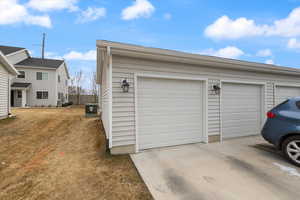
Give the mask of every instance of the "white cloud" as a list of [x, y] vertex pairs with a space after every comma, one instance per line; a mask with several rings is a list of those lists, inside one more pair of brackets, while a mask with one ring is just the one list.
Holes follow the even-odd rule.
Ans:
[[130, 6], [126, 8], [122, 11], [122, 19], [125, 20], [130, 20], [139, 18], [143, 17], [146, 18], [150, 17], [155, 10], [155, 7], [147, 0], [135, 0], [135, 2]]
[[0, 25], [6, 25], [11, 24], [22, 23], [30, 25], [36, 25], [49, 28], [52, 26], [51, 20], [49, 16], [47, 15], [40, 16], [36, 15], [31, 15], [28, 11], [26, 7], [20, 4], [19, 4], [17, 0], [1, 0], [0, 3], [0, 11], [1, 9], [0, 16]]
[[84, 52], [72, 51], [64, 55], [63, 58], [67, 60], [80, 60], [91, 61], [95, 61], [96, 59], [96, 51], [94, 50], [89, 50], [91, 51]]
[[93, 7], [89, 7], [85, 10], [81, 11], [81, 13], [77, 21], [80, 23], [84, 23], [97, 20], [97, 19], [102, 18], [106, 16], [106, 9], [104, 8], [97, 8]]
[[76, 5], [78, 1], [79, 0], [30, 0], [27, 5], [31, 8], [36, 10], [45, 12], [53, 10], [60, 10], [67, 9], [70, 11], [74, 11], [78, 10], [78, 7]]
[[202, 54], [214, 56], [228, 58], [234, 59], [238, 58], [246, 53], [243, 52], [243, 51], [236, 47], [232, 46], [229, 46], [218, 50], [210, 49], [205, 50], [199, 53]]
[[239, 18], [235, 20], [231, 20], [228, 16], [223, 16], [218, 19], [212, 24], [208, 26], [205, 30], [205, 35], [208, 37], [216, 39], [235, 39], [244, 37], [249, 36], [255, 36], [263, 34], [263, 32], [262, 28], [257, 26], [253, 20], [249, 20], [245, 18]]
[[269, 59], [265, 61], [266, 64], [270, 64], [273, 65], [274, 63], [275, 62], [271, 59]]
[[269, 49], [261, 49], [263, 50], [259, 50], [256, 55], [260, 57], [265, 57], [272, 56], [272, 51]]
[[300, 36], [300, 7], [294, 9], [288, 16], [287, 18], [282, 19], [274, 21], [271, 25], [265, 24], [259, 25], [253, 20], [242, 17], [234, 20], [229, 18], [228, 16], [223, 16], [218, 19], [212, 24], [208, 26], [205, 30], [205, 36], [215, 39], [237, 39], [245, 37], [256, 36], [272, 36], [291, 37]]
[[25, 20], [24, 19], [25, 24], [33, 25], [37, 25], [49, 28], [53, 26], [52, 25], [50, 17], [48, 15], [40, 16], [36, 16], [28, 15]]
[[171, 20], [172, 19], [172, 15], [169, 13], [165, 13], [163, 17], [164, 17], [165, 20]]
[[288, 42], [287, 46], [289, 47], [287, 48], [296, 49], [300, 49], [300, 41], [299, 41], [295, 38], [291, 38]]
[[53, 52], [45, 52], [45, 58], [56, 59], [61, 60], [64, 58], [60, 56], [56, 53], [54, 52]]

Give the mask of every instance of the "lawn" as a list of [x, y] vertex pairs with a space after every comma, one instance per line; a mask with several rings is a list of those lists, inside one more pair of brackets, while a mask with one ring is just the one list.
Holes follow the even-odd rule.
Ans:
[[120, 156], [111, 156], [105, 149], [106, 143], [101, 122], [96, 118], [85, 118], [83, 108], [75, 108], [49, 109], [17, 109], [12, 111], [17, 117], [16, 119], [2, 120], [0, 122], [0, 200], [13, 199], [55, 199], [64, 200], [121, 199], [152, 199], [150, 194], [135, 168], [128, 155]]

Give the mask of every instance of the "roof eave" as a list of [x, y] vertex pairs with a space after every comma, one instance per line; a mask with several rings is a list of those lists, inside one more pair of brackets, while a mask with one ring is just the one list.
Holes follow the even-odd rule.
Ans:
[[12, 56], [21, 52], [25, 51], [28, 56], [30, 56], [27, 49], [22, 49], [18, 50], [14, 52], [10, 53], [4, 56], [8, 56], [6, 57], [11, 56]]
[[2, 62], [4, 66], [8, 71], [9, 72], [13, 75], [15, 76], [20, 74], [18, 72], [13, 65], [9, 63], [9, 62], [5, 55], [0, 51], [0, 56], [1, 64]]
[[98, 40], [97, 43], [97, 47], [101, 49], [107, 47], [107, 46], [111, 47], [112, 54], [117, 55], [138, 58], [142, 58], [154, 60], [158, 60], [170, 62], [177, 62], [181, 63], [198, 65], [207, 66], [211, 66], [223, 68], [235, 69], [260, 72], [265, 72], [281, 74], [287, 74], [291, 75], [300, 76], [300, 70], [295, 68], [285, 67], [273, 65], [252, 62], [230, 59], [223, 58], [211, 56], [207, 56], [176, 51], [163, 49], [146, 47], [128, 44], [114, 42], [102, 40]]
[[57, 67], [53, 68], [55, 67], [48, 67], [34, 66], [20, 65], [15, 65], [16, 68], [25, 68], [34, 69], [49, 70], [55, 70], [59, 68]]

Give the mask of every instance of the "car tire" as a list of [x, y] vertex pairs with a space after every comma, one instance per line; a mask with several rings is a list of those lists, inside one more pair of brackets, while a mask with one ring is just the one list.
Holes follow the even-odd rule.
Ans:
[[[292, 136], [285, 139], [282, 145], [282, 149], [285, 156], [291, 163], [299, 167], [300, 167], [300, 135], [298, 136]], [[298, 154], [297, 152], [298, 150]]]

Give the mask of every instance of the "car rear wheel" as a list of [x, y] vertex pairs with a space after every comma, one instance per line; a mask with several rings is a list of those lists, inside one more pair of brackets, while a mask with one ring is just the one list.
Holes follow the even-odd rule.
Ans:
[[287, 138], [283, 143], [283, 150], [285, 155], [289, 160], [290, 161], [294, 164], [300, 167], [300, 136], [294, 136]]

